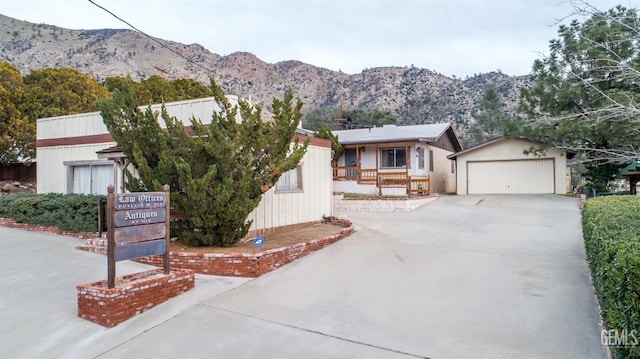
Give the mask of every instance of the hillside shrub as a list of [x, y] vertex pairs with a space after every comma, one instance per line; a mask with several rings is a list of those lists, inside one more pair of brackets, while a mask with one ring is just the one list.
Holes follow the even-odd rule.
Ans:
[[619, 341], [610, 347], [614, 358], [640, 358], [640, 197], [632, 196], [608, 196], [589, 199], [585, 205], [583, 215], [583, 232], [587, 257], [601, 310], [601, 315], [607, 329], [622, 337], [613, 339]]
[[107, 197], [103, 196], [76, 194], [65, 194], [51, 193], [47, 194], [15, 194], [0, 197], [0, 217], [10, 218], [19, 223], [32, 224], [46, 226], [57, 226], [60, 230], [76, 232], [96, 232], [98, 225], [98, 201]]

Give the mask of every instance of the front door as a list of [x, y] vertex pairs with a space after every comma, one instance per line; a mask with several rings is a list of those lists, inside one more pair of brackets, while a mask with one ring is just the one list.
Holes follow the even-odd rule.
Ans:
[[[345, 166], [352, 167], [357, 167], [357, 160], [356, 149], [354, 148], [349, 148], [345, 149]], [[357, 170], [353, 169], [348, 169], [346, 172], [348, 179], [353, 180], [357, 179]]]

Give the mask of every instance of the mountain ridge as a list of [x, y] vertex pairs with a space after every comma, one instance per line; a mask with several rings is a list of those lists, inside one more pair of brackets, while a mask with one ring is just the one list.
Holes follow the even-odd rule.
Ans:
[[295, 95], [303, 100], [306, 110], [322, 106], [338, 106], [340, 101], [340, 86], [344, 87], [343, 102], [345, 108], [361, 108], [370, 107], [392, 110], [398, 117], [398, 124], [411, 124], [449, 122], [460, 132], [464, 132], [472, 121], [477, 102], [486, 83], [493, 82], [502, 94], [505, 112], [515, 114], [517, 110], [518, 89], [528, 83], [527, 76], [509, 76], [496, 71], [463, 79], [451, 78], [431, 70], [409, 66], [393, 66], [369, 68], [357, 74], [347, 74], [293, 60], [287, 60], [271, 64], [263, 61], [251, 53], [239, 51], [223, 56], [212, 52], [198, 44], [185, 44], [148, 37], [136, 31], [124, 29], [71, 30], [51, 25], [31, 23], [0, 15], [0, 60], [11, 63], [24, 75], [35, 69], [47, 68], [72, 67], [100, 81], [108, 77], [129, 75], [138, 81], [157, 74], [170, 80], [189, 77], [207, 85], [211, 75], [227, 93], [251, 99], [261, 105], [268, 105], [274, 97], [281, 97], [286, 87], [291, 87]]

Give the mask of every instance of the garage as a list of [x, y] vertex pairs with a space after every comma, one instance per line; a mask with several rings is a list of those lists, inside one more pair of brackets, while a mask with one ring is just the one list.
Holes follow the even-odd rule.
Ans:
[[469, 194], [500, 194], [523, 193], [554, 193], [554, 163], [553, 159], [537, 159], [533, 160], [514, 160], [492, 161], [477, 161], [467, 162], [467, 185]]
[[449, 159], [455, 160], [456, 168], [456, 194], [566, 194], [569, 187], [566, 164], [567, 154], [563, 151], [552, 149], [543, 150], [544, 146], [540, 143], [522, 138], [513, 138], [503, 137], [483, 143], [448, 156]]

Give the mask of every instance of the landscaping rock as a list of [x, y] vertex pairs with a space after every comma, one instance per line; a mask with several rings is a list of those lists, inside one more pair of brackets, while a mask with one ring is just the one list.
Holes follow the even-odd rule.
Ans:
[[0, 181], [0, 195], [6, 195], [14, 193], [35, 193], [35, 188], [33, 184], [28, 182], [10, 181]]

